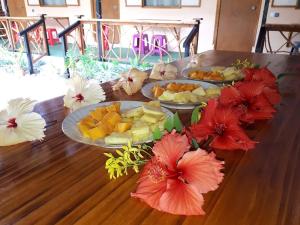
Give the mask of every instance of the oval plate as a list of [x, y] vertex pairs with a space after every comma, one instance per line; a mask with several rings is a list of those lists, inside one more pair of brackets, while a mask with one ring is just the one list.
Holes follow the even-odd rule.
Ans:
[[[206, 66], [208, 67], [198, 67], [190, 68], [186, 68], [182, 70], [182, 76], [190, 80], [199, 81], [207, 82], [215, 84], [229, 84], [233, 82], [234, 81], [239, 81], [243, 79], [244, 78], [240, 78], [232, 80], [224, 80], [220, 81], [212, 80], [199, 80], [193, 79], [189, 77], [189, 73], [195, 71], [203, 71], [208, 72], [212, 71], [212, 67]], [[218, 66], [213, 66], [216, 67]]]
[[[163, 81], [158, 81], [149, 83], [144, 86], [143, 87], [141, 91], [144, 96], [152, 100], [158, 100], [158, 99], [153, 96], [152, 89], [155, 85], [165, 86], [166, 85], [173, 82], [174, 83], [194, 84], [196, 84], [200, 85], [205, 89], [210, 88], [214, 88], [218, 87], [217, 85], [206, 82], [193, 80], [165, 80]], [[176, 106], [187, 109], [189, 109], [193, 108], [201, 103], [202, 102], [194, 103], [178, 103], [171, 101], [161, 101], [159, 100], [165, 107], [171, 106], [173, 106], [169, 108], [176, 108]]]
[[[144, 102], [136, 101], [114, 101], [110, 102], [104, 102], [83, 107], [71, 113], [63, 120], [62, 125], [62, 130], [64, 134], [74, 141], [86, 144], [93, 145], [105, 148], [119, 148], [123, 146], [123, 144], [119, 145], [106, 145], [104, 141], [104, 139], [101, 139], [94, 141], [88, 138], [85, 138], [81, 133], [77, 126], [77, 123], [84, 117], [88, 115], [90, 111], [94, 110], [97, 107], [106, 106], [116, 102], [120, 102], [121, 104], [121, 111], [124, 111], [142, 106]], [[161, 107], [163, 112], [165, 113], [167, 117], [169, 117], [173, 116], [173, 113], [167, 109]], [[149, 139], [149, 140], [137, 143], [133, 143], [133, 145], [136, 145], [153, 141], [152, 137], [151, 139]]]

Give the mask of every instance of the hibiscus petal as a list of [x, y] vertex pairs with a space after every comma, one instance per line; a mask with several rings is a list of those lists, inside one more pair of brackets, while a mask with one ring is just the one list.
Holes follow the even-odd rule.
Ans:
[[241, 101], [242, 101], [242, 98], [239, 92], [236, 88], [231, 86], [232, 87], [223, 88], [221, 92], [221, 94], [219, 98], [219, 102], [224, 106], [232, 106], [236, 104]]
[[158, 142], [154, 145], [153, 150], [154, 155], [158, 157], [162, 163], [163, 163], [167, 166], [169, 170], [173, 170], [174, 171], [176, 170], [177, 162], [183, 155], [183, 154], [189, 150], [190, 146], [187, 138], [186, 135], [181, 135], [174, 132], [171, 133], [166, 135]]
[[246, 113], [243, 115], [241, 115], [240, 120], [247, 123], [251, 123], [255, 121], [256, 120], [264, 120], [272, 118], [275, 111], [273, 107], [264, 95], [261, 95], [257, 96], [251, 100]]
[[272, 88], [268, 87], [265, 87], [263, 91], [264, 96], [265, 96], [272, 105], [274, 105], [279, 103], [281, 98], [279, 93], [277, 89]]
[[160, 201], [160, 209], [165, 212], [178, 215], [204, 215], [205, 213], [202, 208], [204, 201], [202, 194], [198, 190], [195, 186], [190, 184], [186, 184], [179, 180], [175, 180], [169, 179], [167, 182], [167, 190], [162, 195]]
[[226, 129], [226, 131], [222, 136], [218, 136], [211, 142], [210, 146], [217, 149], [228, 150], [236, 150], [240, 149], [245, 150], [253, 149], [255, 146], [255, 142], [251, 140], [239, 126], [233, 125]]
[[10, 100], [8, 103], [7, 112], [10, 118], [11, 117], [16, 117], [24, 113], [28, 113], [32, 111], [33, 111], [34, 106], [36, 101], [31, 100], [27, 98], [25, 99], [21, 98], [17, 98], [17, 99]]
[[239, 82], [236, 86], [238, 90], [241, 94], [241, 95], [247, 99], [250, 99], [256, 96], [261, 94], [263, 91], [264, 86], [261, 82], [251, 81], [249, 82]]
[[218, 185], [223, 179], [224, 174], [219, 171], [223, 168], [223, 162], [216, 160], [214, 152], [209, 154], [205, 151], [199, 148], [198, 150], [185, 153], [181, 160], [178, 163], [178, 170], [182, 173], [181, 177], [189, 184], [195, 185], [200, 193], [206, 193], [214, 190], [218, 188]]
[[154, 157], [144, 166], [143, 170], [140, 175], [136, 192], [131, 194], [132, 197], [138, 198], [145, 202], [151, 207], [160, 210], [159, 203], [160, 199], [162, 195], [165, 191], [167, 187], [167, 181], [166, 177], [161, 176], [161, 180], [157, 177], [153, 177], [149, 176], [149, 171], [158, 166], [160, 166], [156, 164], [158, 163], [157, 159]]

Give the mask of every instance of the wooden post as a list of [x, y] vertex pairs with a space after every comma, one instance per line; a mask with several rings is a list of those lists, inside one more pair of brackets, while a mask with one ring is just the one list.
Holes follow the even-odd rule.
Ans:
[[5, 20], [7, 21], [8, 30], [7, 28], [8, 32], [8, 36], [10, 43], [12, 47], [12, 51], [15, 51], [15, 45], [12, 31], [11, 26], [11, 21], [9, 19]]
[[81, 51], [80, 49], [82, 55], [83, 53], [84, 55], [85, 50], [84, 35], [83, 24], [82, 22], [79, 26], [79, 37], [80, 45]]
[[43, 21], [42, 25], [43, 29], [44, 42], [44, 46], [46, 50], [47, 55], [50, 56], [49, 46], [47, 36], [47, 34], [45, 20], [45, 15], [47, 14], [43, 14], [42, 13], [41, 18]]
[[29, 73], [32, 74], [34, 73], [32, 58], [31, 53], [29, 42], [28, 35], [27, 31], [24, 36], [25, 47], [26, 51], [28, 64], [29, 68]]
[[[100, 21], [97, 21], [97, 27], [96, 25], [97, 32], [97, 36], [98, 52], [98, 57], [99, 61], [103, 61], [103, 55], [104, 49], [103, 49], [102, 32], [102, 25]], [[96, 0], [96, 17], [97, 19], [101, 19], [102, 17], [102, 13], [101, 0]]]

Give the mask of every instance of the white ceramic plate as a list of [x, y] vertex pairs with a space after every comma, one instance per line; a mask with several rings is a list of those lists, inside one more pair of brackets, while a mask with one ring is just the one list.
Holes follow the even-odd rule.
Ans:
[[[228, 84], [233, 82], [234, 81], [238, 81], [242, 80], [242, 78], [231, 80], [224, 80], [220, 81], [212, 80], [199, 80], [193, 79], [189, 77], [189, 73], [195, 71], [205, 71], [207, 72], [212, 71], [212, 67], [206, 66], [208, 67], [201, 67], [187, 68], [182, 70], [182, 76], [190, 80], [193, 80], [207, 82], [215, 84]], [[214, 67], [216, 67], [215, 65]]]
[[[90, 111], [94, 110], [97, 107], [106, 106], [111, 104], [115, 102], [103, 102], [101, 103], [100, 103], [83, 107], [73, 112], [67, 116], [64, 120], [62, 124], [62, 130], [66, 136], [67, 136], [71, 139], [78, 142], [102, 147], [107, 148], [119, 148], [123, 146], [124, 145], [106, 145], [103, 138], [96, 141], [91, 140], [93, 139], [86, 138], [83, 136], [77, 126], [77, 123], [84, 117], [88, 115]], [[137, 101], [120, 101], [121, 105], [120, 110], [124, 111], [142, 106], [143, 102]], [[166, 114], [167, 118], [173, 116], [173, 113], [167, 109], [166, 109], [162, 107], [162, 111]], [[151, 139], [148, 140], [141, 143], [133, 143], [134, 145], [141, 144], [146, 142], [150, 142], [153, 140]]]
[[[149, 83], [144, 86], [141, 91], [144, 96], [152, 100], [159, 100], [153, 96], [152, 90], [155, 85], [164, 86], [170, 83], [175, 83], [192, 84], [196, 84], [201, 85], [204, 89], [211, 88], [215, 88], [219, 87], [217, 85], [206, 82], [193, 80], [166, 80], [162, 81], [158, 81]], [[168, 108], [179, 109], [192, 109], [196, 106], [200, 104], [200, 102], [198, 103], [178, 103], [171, 101], [160, 101], [163, 106]]]

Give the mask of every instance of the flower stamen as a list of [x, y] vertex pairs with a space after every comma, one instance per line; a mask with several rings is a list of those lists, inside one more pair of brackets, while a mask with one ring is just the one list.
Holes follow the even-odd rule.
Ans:
[[225, 124], [218, 124], [218, 122], [215, 126], [215, 133], [220, 136], [222, 136], [224, 133], [226, 129], [227, 128]]
[[80, 102], [84, 100], [84, 96], [80, 93], [75, 96], [76, 100], [76, 102]]
[[19, 125], [16, 123], [16, 118], [12, 118], [8, 120], [8, 123], [7, 128], [15, 128]]

